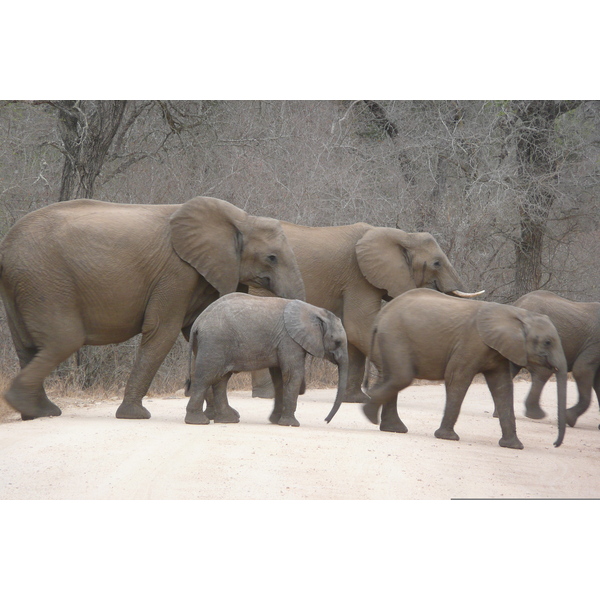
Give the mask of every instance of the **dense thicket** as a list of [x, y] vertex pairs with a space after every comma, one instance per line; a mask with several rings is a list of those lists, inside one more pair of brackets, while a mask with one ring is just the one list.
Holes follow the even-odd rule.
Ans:
[[[52, 202], [82, 196], [118, 202], [179, 203], [199, 194], [224, 198], [247, 211], [312, 226], [337, 225], [365, 221], [372, 224], [433, 233], [470, 288], [488, 290], [487, 298], [506, 303], [532, 289], [545, 288], [576, 300], [600, 300], [599, 188], [600, 184], [600, 101], [197, 101], [115, 101], [5, 102], [0, 102], [0, 235], [23, 214]], [[70, 363], [62, 367], [62, 379], [90, 386], [100, 381], [109, 389], [123, 385], [135, 341], [120, 346], [86, 351], [81, 369]], [[181, 386], [183, 344], [177, 346], [155, 380], [155, 389]], [[0, 368], [9, 375], [16, 370], [16, 361], [4, 320], [0, 322]]]

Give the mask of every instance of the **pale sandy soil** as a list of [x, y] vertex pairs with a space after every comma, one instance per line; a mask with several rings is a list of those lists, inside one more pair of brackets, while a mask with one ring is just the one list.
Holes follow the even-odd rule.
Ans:
[[[113, 417], [120, 400], [88, 402], [52, 398], [63, 410], [63, 416], [24, 422], [12, 415], [0, 422], [0, 499], [239, 499], [402, 500], [470, 498], [600, 498], [600, 439], [598, 406], [595, 401], [574, 429], [569, 427], [562, 447], [553, 448], [556, 433], [555, 389], [550, 383], [544, 391], [543, 406], [550, 415], [540, 422], [524, 418], [522, 403], [530, 383], [518, 381], [515, 386], [517, 432], [526, 449], [518, 451], [499, 447], [500, 426], [492, 416], [492, 400], [484, 383], [471, 385], [456, 427], [460, 442], [437, 440], [432, 434], [439, 425], [444, 403], [444, 385], [415, 385], [400, 393], [399, 412], [410, 432], [403, 434], [384, 433], [368, 422], [357, 404], [344, 404], [330, 425], [324, 422], [336, 392], [332, 390], [310, 390], [300, 398], [296, 415], [302, 425], [298, 428], [278, 427], [267, 422], [273, 401], [251, 398], [249, 392], [230, 392], [230, 402], [241, 414], [240, 424], [185, 425], [185, 397], [145, 399], [153, 418], [145, 421], [120, 420]], [[576, 400], [576, 385], [569, 381], [569, 406]]]

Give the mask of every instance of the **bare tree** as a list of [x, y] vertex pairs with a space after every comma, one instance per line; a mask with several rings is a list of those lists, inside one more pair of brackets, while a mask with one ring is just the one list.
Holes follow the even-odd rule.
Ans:
[[520, 188], [519, 210], [520, 236], [515, 246], [516, 258], [515, 270], [514, 299], [526, 293], [540, 288], [542, 281], [542, 251], [550, 213], [554, 203], [556, 194], [555, 189], [559, 170], [564, 156], [556, 146], [555, 121], [562, 115], [577, 108], [582, 103], [578, 101], [542, 101], [515, 101], [510, 104], [515, 117], [513, 122], [514, 132], [516, 136], [516, 154], [519, 168]]

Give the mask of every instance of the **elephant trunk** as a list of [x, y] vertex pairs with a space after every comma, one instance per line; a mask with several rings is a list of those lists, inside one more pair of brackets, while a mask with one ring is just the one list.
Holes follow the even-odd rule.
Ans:
[[306, 300], [306, 293], [303, 279], [299, 268], [294, 260], [294, 264], [290, 265], [285, 272], [285, 277], [277, 277], [271, 287], [270, 291], [279, 297], [289, 299], [296, 299], [304, 301]]
[[560, 367], [556, 373], [557, 389], [557, 395], [558, 403], [557, 401], [558, 423], [558, 436], [554, 444], [555, 447], [559, 447], [562, 443], [564, 439], [566, 428], [566, 406], [567, 384], [567, 373], [566, 360], [564, 365]]
[[345, 401], [346, 391], [348, 379], [348, 372], [349, 368], [347, 351], [337, 360], [338, 372], [338, 385], [336, 397], [332, 408], [325, 420], [328, 424], [337, 412], [342, 403]]

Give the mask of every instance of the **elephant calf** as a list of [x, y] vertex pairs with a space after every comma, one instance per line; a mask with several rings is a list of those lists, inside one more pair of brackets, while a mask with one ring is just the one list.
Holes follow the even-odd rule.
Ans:
[[306, 353], [327, 359], [338, 366], [339, 379], [336, 402], [343, 402], [348, 376], [348, 355], [346, 334], [340, 319], [327, 310], [300, 301], [272, 297], [264, 298], [241, 293], [232, 293], [221, 298], [208, 307], [194, 322], [190, 335], [190, 378], [186, 384], [190, 397], [184, 422], [194, 424], [206, 424], [210, 422], [202, 407], [206, 393], [212, 387], [214, 399], [214, 422], [239, 422], [239, 415], [228, 403], [226, 391], [228, 381], [233, 373], [268, 368], [275, 384], [275, 405], [269, 420], [280, 425], [299, 426], [295, 413], [300, 388], [304, 378]]
[[[435, 437], [452, 440], [460, 439], [454, 429], [464, 397], [475, 375], [483, 372], [499, 415], [502, 437], [499, 442], [500, 446], [521, 449], [523, 445], [517, 437], [513, 401], [511, 362], [521, 366], [540, 365], [557, 372], [559, 435], [554, 445], [559, 446], [563, 440], [565, 428], [567, 364], [558, 334], [548, 317], [515, 307], [495, 303], [453, 298], [432, 290], [420, 289], [409, 291], [389, 302], [381, 311], [374, 327], [370, 357], [380, 371], [379, 382], [367, 393], [372, 400], [363, 406], [365, 414], [373, 423], [377, 423], [379, 409], [382, 405], [381, 430], [406, 433], [407, 429], [398, 416], [396, 404], [398, 392], [410, 385], [414, 378], [446, 381], [446, 405], [440, 428], [435, 433]], [[335, 405], [327, 419], [332, 417], [336, 409]]]

